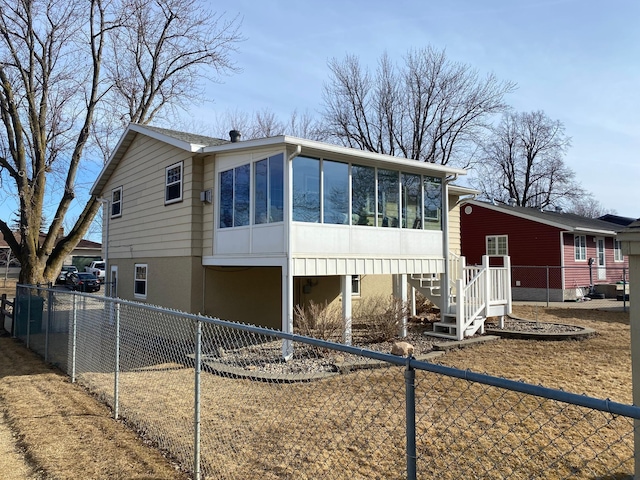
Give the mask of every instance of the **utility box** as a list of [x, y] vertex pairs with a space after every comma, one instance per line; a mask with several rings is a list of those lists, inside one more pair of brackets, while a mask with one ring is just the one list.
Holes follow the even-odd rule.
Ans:
[[[14, 307], [14, 324], [15, 332], [12, 333], [18, 337], [27, 335], [27, 331], [30, 334], [36, 334], [42, 332], [42, 323], [44, 302], [44, 298], [39, 296], [19, 296], [16, 300], [16, 304]], [[26, 324], [30, 318], [28, 329]]]

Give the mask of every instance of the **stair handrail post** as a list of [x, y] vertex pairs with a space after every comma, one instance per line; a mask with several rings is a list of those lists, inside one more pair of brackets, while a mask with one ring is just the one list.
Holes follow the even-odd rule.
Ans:
[[504, 292], [506, 300], [506, 314], [508, 315], [512, 313], [512, 295], [511, 290], [512, 292], [511, 279], [511, 267], [510, 256], [504, 257], [505, 275], [506, 276], [505, 283], [505, 287], [506, 291]]
[[483, 254], [482, 260], [484, 281], [484, 316], [485, 318], [489, 316], [489, 306], [491, 298], [491, 293], [493, 288], [491, 275], [490, 268], [489, 256]]
[[465, 302], [465, 295], [466, 291], [465, 289], [464, 280], [461, 278], [456, 280], [457, 286], [457, 291], [458, 293], [456, 301], [456, 332], [457, 340], [461, 341], [464, 337], [465, 319], [465, 313], [466, 309]]

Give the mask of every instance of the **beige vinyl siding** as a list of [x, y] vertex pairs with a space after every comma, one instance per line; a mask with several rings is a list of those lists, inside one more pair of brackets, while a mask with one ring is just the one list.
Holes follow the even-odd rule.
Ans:
[[[117, 289], [119, 298], [141, 302], [189, 312], [203, 311], [202, 299], [203, 283], [202, 267], [198, 257], [167, 257], [159, 258], [141, 257], [132, 259], [114, 259], [109, 265], [118, 267], [118, 282]], [[134, 296], [134, 284], [135, 264], [147, 264], [147, 298], [141, 299]]]
[[461, 241], [460, 218], [460, 206], [457, 202], [460, 197], [454, 196], [449, 196], [449, 248], [450, 252], [457, 255], [461, 255]]
[[203, 190], [211, 189], [212, 193], [212, 203], [203, 203], [202, 214], [202, 229], [203, 233], [202, 248], [202, 255], [205, 256], [213, 254], [213, 240], [214, 218], [214, 207], [217, 203], [214, 186], [214, 156], [204, 157], [203, 172]]
[[[194, 236], [193, 223], [194, 208], [201, 208], [199, 197], [201, 184], [193, 181], [194, 164], [192, 154], [139, 134], [132, 143], [123, 160], [105, 187], [105, 196], [109, 196], [112, 189], [123, 186], [122, 216], [118, 218], [111, 218], [109, 228], [109, 255], [110, 259], [127, 258], [179, 256], [191, 256], [197, 247], [197, 256], [201, 251], [201, 233], [197, 230]], [[165, 206], [164, 200], [165, 188], [165, 167], [178, 163], [183, 161], [183, 201]]]

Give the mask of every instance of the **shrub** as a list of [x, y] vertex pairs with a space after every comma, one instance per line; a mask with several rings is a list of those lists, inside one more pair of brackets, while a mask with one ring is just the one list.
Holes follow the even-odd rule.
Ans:
[[340, 341], [344, 332], [344, 324], [340, 305], [333, 304], [329, 306], [326, 301], [324, 304], [317, 304], [311, 301], [307, 307], [302, 307], [296, 304], [294, 315], [294, 327], [300, 335], [313, 337], [323, 340]]
[[408, 305], [400, 300], [392, 296], [379, 295], [361, 302], [358, 306], [353, 316], [354, 321], [365, 324], [367, 329], [365, 335], [366, 339], [371, 342], [386, 341], [391, 340], [396, 337], [399, 331], [402, 318], [407, 317], [409, 312]]

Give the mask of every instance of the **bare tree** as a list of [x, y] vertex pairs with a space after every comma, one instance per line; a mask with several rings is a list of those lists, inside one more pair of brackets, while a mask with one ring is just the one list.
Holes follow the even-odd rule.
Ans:
[[616, 210], [604, 207], [593, 195], [588, 193], [577, 198], [572, 199], [571, 203], [567, 206], [567, 211], [578, 215], [590, 218], [598, 218], [607, 214], [616, 214]]
[[404, 59], [404, 64], [395, 65], [387, 54], [381, 56], [375, 74], [363, 67], [356, 56], [348, 55], [342, 60], [333, 59], [329, 63], [331, 78], [324, 88], [324, 108], [323, 115], [326, 131], [330, 139], [345, 146], [433, 163], [469, 166], [477, 146], [478, 138], [486, 129], [492, 116], [507, 108], [502, 98], [516, 87], [512, 82], [500, 82], [492, 73], [483, 77], [469, 66], [448, 60], [444, 52], [429, 47], [409, 52]]
[[512, 198], [518, 206], [544, 208], [551, 205], [562, 206], [585, 195], [585, 191], [575, 182], [575, 173], [565, 163], [563, 158], [571, 140], [566, 136], [563, 124], [559, 121], [550, 119], [541, 111], [523, 113], [511, 112], [505, 115], [500, 123], [494, 128], [485, 145], [483, 162], [477, 165], [472, 185], [482, 191], [487, 198], [507, 203]]
[[[20, 282], [35, 283], [53, 280], [65, 258], [86, 233], [100, 205], [99, 199], [90, 198], [67, 235], [58, 240], [58, 234], [76, 194], [77, 174], [86, 151], [96, 145], [108, 152], [109, 138], [96, 141], [93, 135], [114, 132], [116, 127], [132, 121], [146, 123], [168, 108], [184, 107], [199, 89], [203, 66], [220, 73], [231, 71], [233, 67], [230, 56], [239, 40], [238, 22], [201, 10], [193, 0], [0, 0], [0, 175], [4, 189], [19, 199], [19, 232], [15, 234], [5, 220], [0, 220], [0, 231], [22, 266]], [[42, 221], [45, 204], [56, 205], [51, 223], [43, 229]], [[52, 190], [57, 180], [62, 186]]]
[[[280, 135], [289, 135], [307, 139], [321, 141], [327, 139], [321, 124], [307, 111], [301, 114], [295, 110], [286, 122], [282, 121], [272, 110], [266, 108], [250, 114], [239, 110], [225, 112], [217, 118], [213, 130], [218, 133], [213, 135], [225, 138], [231, 128], [240, 131], [244, 140], [262, 138]], [[196, 127], [196, 129], [206, 134], [206, 128]]]

